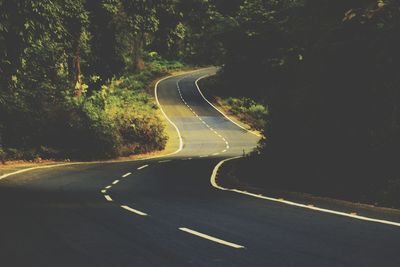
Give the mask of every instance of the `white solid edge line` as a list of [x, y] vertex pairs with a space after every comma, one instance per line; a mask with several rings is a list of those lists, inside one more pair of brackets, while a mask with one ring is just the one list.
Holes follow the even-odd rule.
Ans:
[[64, 166], [80, 164], [81, 163], [66, 163], [62, 164], [49, 165], [33, 167], [29, 168], [20, 170], [0, 176], [0, 180], [1, 180], [7, 177], [21, 173], [27, 172], [32, 170], [41, 169], [51, 168]]
[[[179, 84], [179, 82], [183, 80], [185, 78], [187, 78], [187, 76], [185, 77], [183, 77], [177, 81], [177, 85], [178, 91], [182, 99], [182, 100], [189, 108], [198, 118], [205, 126], [209, 128], [209, 130], [222, 139], [227, 144], [226, 149], [229, 149], [229, 147], [228, 143], [223, 136], [222, 136], [209, 125], [203, 120], [199, 117], [197, 113], [193, 111], [191, 107], [187, 104], [186, 103], [182, 95], [181, 94], [181, 90]], [[214, 108], [218, 110], [221, 114], [225, 116], [225, 114], [224, 114], [211, 104], [204, 96], [200, 90], [198, 85], [197, 83], [199, 79], [209, 76], [210, 75], [205, 75], [196, 80], [195, 83], [196, 86], [203, 98]], [[220, 154], [218, 151], [217, 153], [211, 154], [215, 156]], [[251, 132], [244, 128], [242, 128], [249, 132]], [[232, 122], [236, 124], [235, 122], [231, 120]], [[199, 156], [202, 157], [207, 157], [205, 156]], [[240, 125], [237, 126], [241, 127]]]
[[129, 211], [139, 215], [142, 216], [146, 216], [149, 215], [145, 213], [129, 207], [130, 206], [122, 205], [121, 204], [121, 208], [122, 208]]
[[258, 134], [247, 129], [241, 125], [234, 121], [224, 113], [211, 103], [204, 95], [200, 89], [198, 83], [198, 81], [207, 77], [211, 75], [206, 75], [202, 76], [198, 78], [195, 82], [195, 84], [200, 94], [205, 101], [217, 111], [221, 114], [227, 119], [240, 128], [247, 131], [248, 132], [258, 137], [262, 137], [262, 136]]
[[106, 200], [111, 202], [112, 201], [114, 200], [108, 195], [104, 195], [104, 196]]
[[210, 236], [206, 234], [201, 233], [197, 231], [189, 229], [184, 227], [180, 227], [179, 230], [183, 231], [190, 234], [203, 238], [217, 243], [227, 246], [237, 249], [241, 249], [245, 247], [231, 242], [230, 242], [214, 237]]
[[147, 163], [146, 165], [144, 165], [140, 167], [137, 168], [137, 170], [140, 170], [145, 168], [149, 166]]
[[132, 174], [133, 173], [129, 172], [123, 175], [121, 176], [124, 178]]
[[159, 108], [163, 115], [167, 120], [175, 129], [178, 135], [179, 141], [179, 147], [176, 151], [164, 156], [173, 155], [179, 153], [183, 148], [183, 140], [180, 132], [178, 128], [174, 122], [167, 116], [162, 107], [159, 101], [157, 92], [159, 83], [170, 78], [174, 77], [174, 75], [171, 75], [157, 81], [157, 82], [155, 85], [154, 91], [156, 102]]
[[261, 199], [284, 204], [297, 207], [316, 211], [331, 214], [347, 217], [354, 219], [371, 222], [389, 225], [400, 227], [400, 222], [396, 222], [392, 221], [384, 220], [368, 217], [357, 215], [353, 213], [348, 213], [327, 209], [314, 206], [310, 206], [309, 204], [304, 204], [285, 200], [280, 198], [280, 199], [269, 197], [235, 189], [225, 188], [217, 184], [216, 180], [218, 171], [219, 169], [225, 162], [236, 159], [240, 158], [243, 156], [239, 156], [221, 160], [214, 168], [211, 177], [210, 182], [213, 187], [221, 190], [233, 192]]

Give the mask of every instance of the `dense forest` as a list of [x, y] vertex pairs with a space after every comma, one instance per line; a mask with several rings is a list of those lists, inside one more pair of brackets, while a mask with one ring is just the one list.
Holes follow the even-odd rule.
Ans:
[[270, 163], [270, 171], [278, 173], [281, 181], [293, 180], [294, 187], [304, 185], [304, 178], [310, 181], [305, 184], [322, 183], [328, 188], [358, 187], [365, 184], [361, 194], [380, 188], [400, 188], [400, 107], [400, 36], [400, 3], [395, 0], [217, 0], [104, 0], [100, 1], [70, 0], [0, 0], [0, 152], [3, 158], [27, 158], [36, 156], [58, 158], [108, 158], [120, 155], [160, 149], [165, 145], [166, 137], [154, 103], [145, 89], [152, 79], [185, 65], [221, 65], [216, 81], [219, 95], [246, 97], [260, 101], [268, 109], [263, 130], [265, 137], [260, 143], [261, 161]]
[[208, 4], [196, 1], [205, 8], [201, 14], [187, 1], [106, 0], [102, 1], [68, 0], [0, 0], [0, 156], [2, 160], [17, 159], [52, 158], [90, 159], [107, 158], [162, 149], [167, 140], [155, 103], [146, 88], [153, 79], [166, 74], [170, 70], [183, 68], [183, 61], [194, 62], [196, 56], [202, 58], [193, 44], [199, 38], [199, 31], [204, 31], [205, 26], [194, 20], [193, 13], [208, 19]]
[[[324, 0], [284, 1], [269, 1], [255, 0], [241, 2], [235, 13], [234, 26], [224, 37], [222, 42], [225, 49], [224, 66], [220, 74], [218, 86], [225, 95], [249, 96], [255, 99], [263, 99], [268, 108], [267, 125], [261, 147], [262, 156], [258, 156], [258, 167], [246, 168], [240, 175], [248, 177], [259, 177], [257, 183], [263, 187], [315, 193], [374, 203], [400, 206], [400, 109], [400, 50], [400, 1], [374, 1], [358, 0], [336, 1]], [[256, 170], [252, 175], [248, 173], [249, 169]], [[254, 164], [253, 157], [249, 163]]]

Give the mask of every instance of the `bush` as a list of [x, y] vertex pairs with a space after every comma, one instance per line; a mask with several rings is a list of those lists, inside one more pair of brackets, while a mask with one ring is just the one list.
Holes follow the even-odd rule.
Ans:
[[124, 155], [129, 153], [128, 149], [136, 153], [163, 149], [166, 143], [167, 138], [164, 132], [164, 127], [159, 117], [158, 108], [154, 101], [150, 95], [141, 90], [132, 90], [121, 86], [127, 84], [120, 81], [113, 81], [110, 85], [107, 90], [114, 93], [109, 94], [105, 100], [105, 112], [107, 117], [114, 122], [121, 139], [121, 144], [124, 148]]
[[156, 104], [149, 94], [145, 93], [143, 89], [138, 89], [137, 85], [145, 86], [141, 82], [136, 80], [132, 77], [123, 77], [120, 79], [114, 79], [107, 85], [103, 85], [100, 91], [94, 91], [90, 97], [83, 98], [78, 100], [74, 98], [70, 99], [65, 116], [67, 124], [61, 128], [66, 128], [68, 139], [62, 142], [67, 145], [64, 149], [69, 157], [80, 159], [103, 159], [140, 153], [163, 149], [166, 143], [167, 138], [164, 132], [164, 127], [159, 117]]
[[84, 160], [105, 159], [164, 149], [167, 139], [158, 108], [152, 96], [146, 92], [146, 88], [156, 77], [164, 74], [171, 69], [182, 67], [182, 63], [164, 61], [159, 58], [146, 63], [146, 68], [140, 72], [124, 76], [118, 79], [113, 79], [104, 85], [90, 85], [81, 97], [74, 97], [71, 93], [65, 92], [55, 102], [53, 97], [44, 97], [34, 100], [34, 104], [40, 100], [40, 105], [31, 106], [30, 97], [26, 96], [23, 101], [13, 102], [3, 112], [5, 120], [0, 125], [3, 148], [0, 152], [0, 160], [14, 160], [18, 159], [33, 160], [38, 158], [51, 159], [71, 159]]
[[249, 98], [243, 97], [237, 98], [229, 97], [229, 98], [222, 100], [223, 104], [228, 105], [231, 112], [242, 120], [250, 124], [254, 128], [258, 130], [265, 128], [267, 121], [268, 111], [266, 106], [253, 100]]

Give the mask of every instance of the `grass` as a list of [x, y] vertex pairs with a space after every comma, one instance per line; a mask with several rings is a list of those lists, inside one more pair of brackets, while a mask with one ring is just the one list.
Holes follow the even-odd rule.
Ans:
[[[400, 178], [395, 176], [387, 177], [383, 173], [381, 179], [371, 179], [368, 173], [356, 172], [348, 173], [346, 168], [339, 169], [340, 158], [333, 158], [329, 160], [322, 156], [316, 156], [312, 162], [305, 155], [310, 151], [295, 149], [298, 147], [292, 147], [291, 153], [284, 153], [276, 150], [273, 143], [267, 143], [265, 138], [260, 145], [263, 154], [254, 153], [245, 158], [226, 163], [221, 170], [220, 176], [226, 187], [242, 189], [255, 192], [265, 192], [270, 195], [281, 197], [296, 194], [308, 194], [313, 196], [357, 202], [381, 207], [400, 208]], [[225, 111], [255, 129], [264, 130], [269, 126], [268, 121], [269, 111], [265, 104], [249, 98], [234, 93], [244, 91], [233, 88], [227, 88], [222, 78], [217, 75], [200, 81], [200, 86], [205, 94]]]
[[238, 120], [247, 125], [254, 130], [261, 131], [266, 128], [268, 115], [268, 110], [267, 106], [263, 103], [255, 100], [248, 97], [242, 96], [230, 96], [231, 92], [227, 89], [222, 86], [220, 81], [218, 75], [203, 79], [199, 81], [199, 85], [207, 96], [210, 99], [227, 113], [237, 118]]
[[24, 160], [36, 162], [44, 160], [102, 160], [160, 151], [165, 148], [168, 138], [165, 129], [164, 121], [153, 96], [147, 90], [148, 86], [157, 78], [186, 67], [183, 63], [176, 61], [167, 61], [153, 55], [148, 57], [144, 69], [138, 72], [128, 74], [115, 78], [100, 86], [94, 84], [99, 79], [87, 78], [86, 92], [80, 97], [66, 95], [62, 101], [51, 106], [46, 117], [41, 118], [40, 123], [46, 126], [42, 136], [31, 137], [28, 132], [24, 133], [33, 141], [24, 146], [6, 146], [0, 147], [0, 161]]

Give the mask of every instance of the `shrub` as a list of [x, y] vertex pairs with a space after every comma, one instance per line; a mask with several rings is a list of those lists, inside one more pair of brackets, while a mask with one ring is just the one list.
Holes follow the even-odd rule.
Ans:
[[242, 120], [250, 124], [254, 128], [260, 130], [266, 126], [268, 113], [267, 107], [249, 98], [241, 97], [239, 98], [229, 97], [221, 101], [226, 105], [228, 105], [231, 112]]
[[60, 90], [60, 94], [56, 100], [53, 96], [42, 96], [34, 99], [29, 95], [17, 101], [12, 98], [7, 98], [7, 106], [0, 105], [0, 112], [3, 116], [0, 126], [1, 141], [0, 160], [34, 160], [39, 158], [50, 159], [73, 159], [84, 160], [105, 159], [164, 149], [167, 139], [158, 108], [152, 96], [145, 91], [153, 79], [166, 73], [171, 69], [182, 67], [182, 63], [165, 61], [157, 57], [146, 63], [145, 69], [139, 72], [113, 79], [102, 85], [97, 83], [102, 78], [93, 76], [88, 78], [89, 88], [79, 97], [74, 96], [67, 90]]

